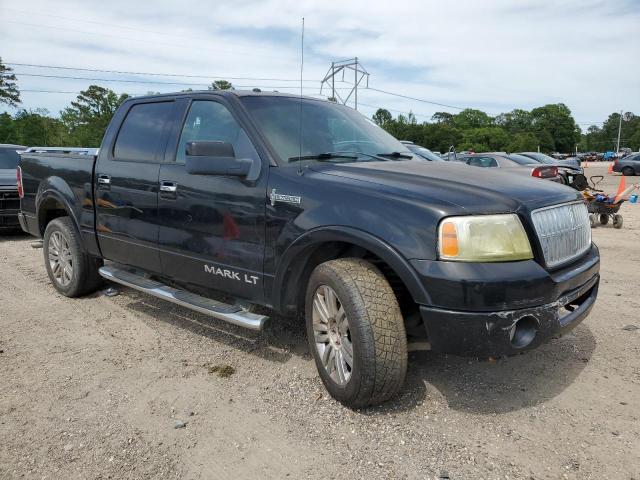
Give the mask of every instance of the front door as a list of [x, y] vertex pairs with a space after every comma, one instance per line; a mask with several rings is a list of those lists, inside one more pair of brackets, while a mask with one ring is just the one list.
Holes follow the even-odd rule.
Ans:
[[263, 167], [258, 181], [249, 182], [239, 177], [188, 174], [184, 169], [186, 143], [193, 141], [224, 141], [233, 145], [236, 158], [259, 158], [255, 148], [244, 130], [226, 105], [216, 100], [195, 100], [187, 106], [187, 113], [177, 143], [167, 148], [173, 150], [164, 157], [169, 161], [161, 164], [159, 180], [162, 187], [159, 197], [159, 213], [160, 217], [159, 242], [163, 274], [178, 281], [233, 294], [248, 300], [258, 301], [263, 298], [263, 265], [265, 242], [265, 222], [267, 169]]
[[107, 146], [99, 154], [96, 170], [95, 196], [96, 200], [96, 232], [102, 254], [106, 259], [160, 274], [160, 261], [158, 251], [158, 183], [160, 164], [171, 122], [175, 101], [134, 103], [127, 113], [113, 146]]

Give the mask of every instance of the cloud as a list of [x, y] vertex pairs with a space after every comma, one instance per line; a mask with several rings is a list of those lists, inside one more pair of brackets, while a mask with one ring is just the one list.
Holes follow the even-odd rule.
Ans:
[[[127, 71], [175, 73], [219, 77], [247, 77], [276, 78], [280, 81], [233, 80], [233, 84], [296, 92], [300, 55], [300, 19], [305, 16], [305, 93], [318, 94], [319, 84], [331, 61], [357, 56], [371, 73], [370, 86], [442, 103], [483, 109], [494, 114], [516, 108], [530, 108], [554, 101], [568, 104], [578, 121], [603, 121], [611, 111], [623, 109], [640, 113], [640, 44], [637, 40], [637, 27], [640, 22], [640, 1], [626, 0], [615, 2], [595, 0], [525, 1], [515, 3], [509, 0], [441, 2], [408, 1], [376, 2], [357, 0], [346, 2], [272, 0], [224, 2], [137, 2], [114, 0], [109, 2], [58, 0], [54, 7], [46, 0], [3, 0], [0, 9], [3, 19], [0, 55], [8, 62], [57, 65]], [[443, 108], [364, 90], [358, 94], [362, 104], [418, 113], [422, 121]], [[137, 77], [100, 73], [58, 71], [15, 67], [16, 72], [99, 78], [175, 82], [208, 84], [210, 80], [151, 76]], [[22, 89], [78, 91], [98, 82], [21, 76], [19, 80]], [[23, 93], [26, 107], [44, 106], [57, 113], [74, 95]], [[180, 85], [103, 82], [118, 92], [179, 91]], [[362, 111], [369, 115], [375, 108], [366, 106]]]

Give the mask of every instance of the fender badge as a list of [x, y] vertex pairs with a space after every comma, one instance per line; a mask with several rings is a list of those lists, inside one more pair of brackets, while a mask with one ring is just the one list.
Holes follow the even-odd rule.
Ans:
[[289, 203], [299, 205], [301, 202], [301, 197], [297, 196], [281, 194], [276, 193], [276, 189], [274, 188], [269, 195], [271, 206], [275, 206], [276, 202], [280, 201], [281, 202]]

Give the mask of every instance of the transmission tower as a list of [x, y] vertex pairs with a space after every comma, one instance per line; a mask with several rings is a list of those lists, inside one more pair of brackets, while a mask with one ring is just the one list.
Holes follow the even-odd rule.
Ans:
[[[354, 107], [357, 111], [358, 103], [358, 87], [365, 78], [365, 88], [368, 88], [369, 73], [367, 71], [358, 60], [358, 57], [355, 58], [336, 62], [332, 62], [331, 66], [321, 82], [320, 94], [322, 94], [323, 88], [326, 87], [331, 89], [331, 100], [347, 105], [353, 94]], [[344, 98], [336, 89], [335, 84], [337, 75], [342, 75], [339, 81], [351, 84], [351, 81], [347, 79], [352, 76], [353, 82], [352, 87], [348, 94]]]

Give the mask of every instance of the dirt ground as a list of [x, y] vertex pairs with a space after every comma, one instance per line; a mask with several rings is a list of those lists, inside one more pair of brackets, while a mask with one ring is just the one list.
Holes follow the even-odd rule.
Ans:
[[[40, 249], [31, 248], [32, 239], [21, 235], [0, 238], [0, 478], [131, 479], [367, 478], [490, 479], [640, 479], [640, 329], [640, 296], [640, 205], [625, 204], [623, 209], [625, 228], [599, 227], [592, 232], [602, 254], [602, 280], [599, 299], [589, 318], [569, 334], [524, 355], [492, 362], [421, 352], [411, 353], [407, 384], [399, 397], [383, 406], [356, 412], [344, 408], [326, 395], [307, 350], [302, 323], [275, 319], [265, 333], [255, 334], [123, 288], [115, 298], [99, 293], [76, 301], [57, 294], [48, 282]], [[606, 190], [615, 192], [620, 176], [606, 176]], [[234, 374], [221, 376], [214, 366], [233, 366]], [[590, 166], [588, 175], [606, 171], [603, 167]]]

